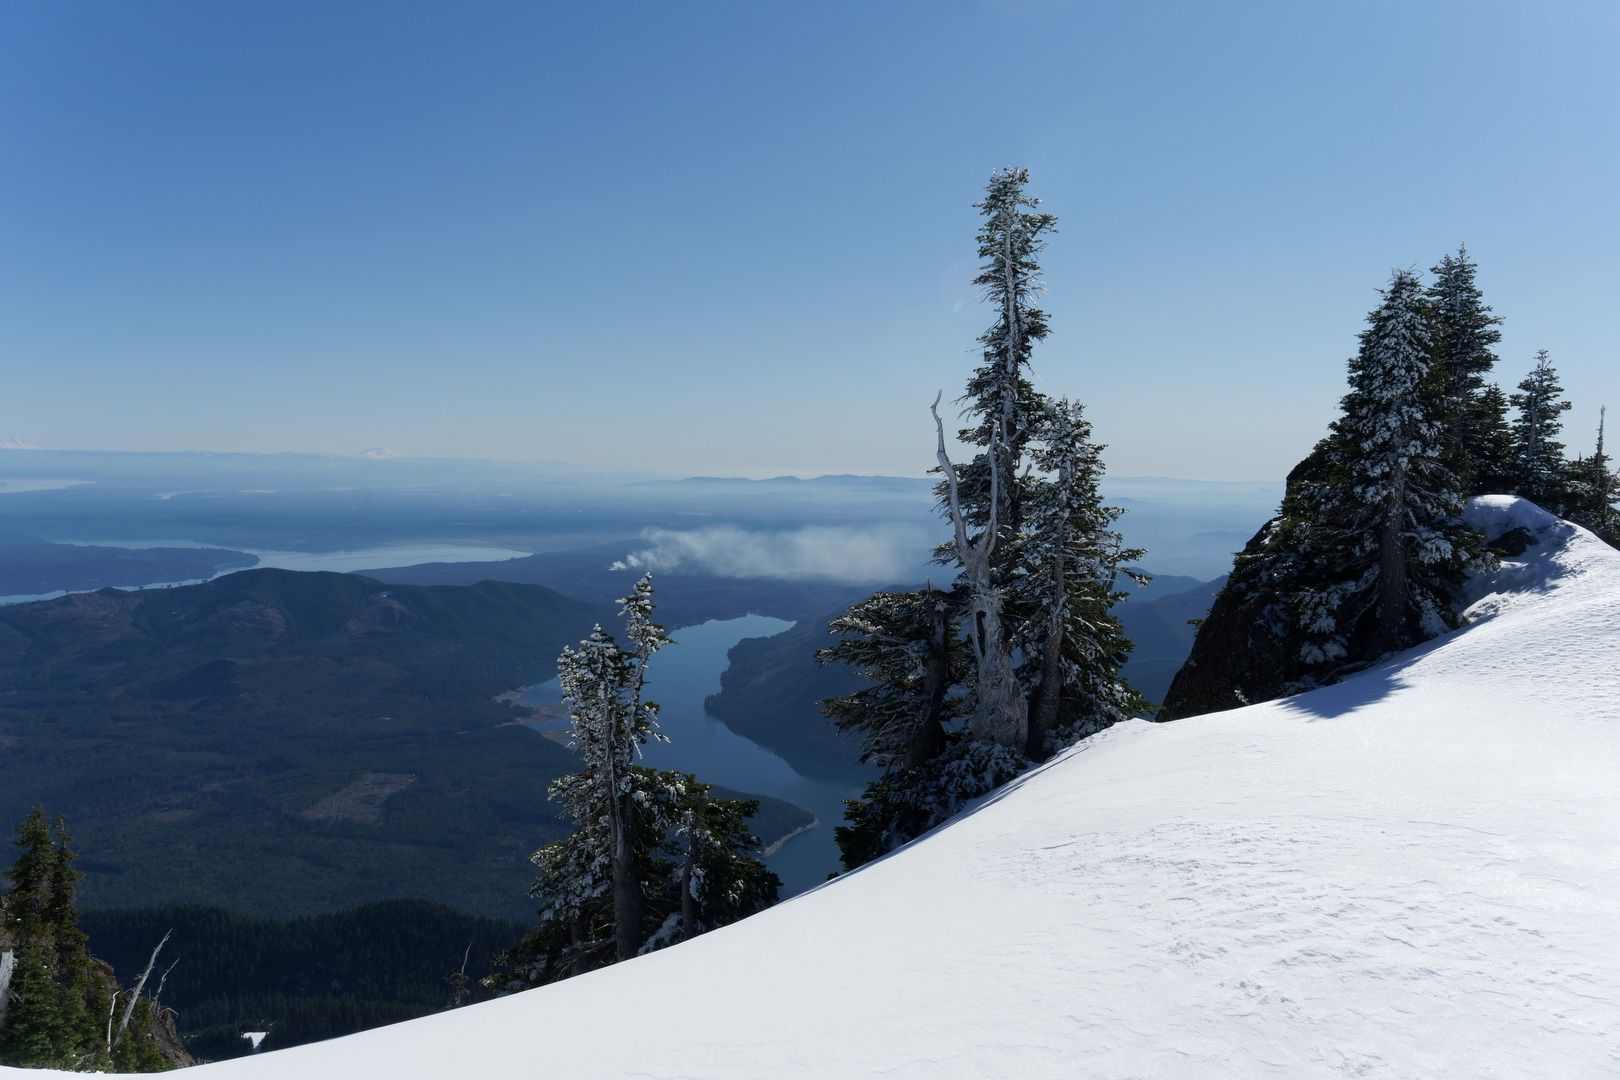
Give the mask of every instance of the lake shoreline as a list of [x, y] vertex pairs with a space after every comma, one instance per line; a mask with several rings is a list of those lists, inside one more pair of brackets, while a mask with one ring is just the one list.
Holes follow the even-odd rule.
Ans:
[[762, 849], [761, 854], [763, 858], [768, 858], [776, 854], [790, 841], [803, 834], [820, 827], [822, 824], [818, 817], [813, 816], [811, 821], [790, 831]]

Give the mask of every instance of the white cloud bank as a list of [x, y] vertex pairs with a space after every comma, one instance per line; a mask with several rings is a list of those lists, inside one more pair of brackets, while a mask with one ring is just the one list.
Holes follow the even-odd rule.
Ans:
[[754, 531], [732, 526], [718, 526], [694, 530], [646, 529], [642, 535], [650, 545], [612, 564], [612, 569], [663, 572], [686, 572], [738, 578], [761, 577], [853, 583], [905, 583], [915, 578], [930, 554], [931, 538], [924, 529], [908, 526], [848, 527], [808, 526], [786, 531]]

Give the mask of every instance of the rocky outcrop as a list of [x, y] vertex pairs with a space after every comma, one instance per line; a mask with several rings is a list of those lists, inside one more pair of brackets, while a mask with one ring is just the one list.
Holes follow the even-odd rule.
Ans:
[[1260, 529], [1239, 554], [1234, 571], [1199, 628], [1187, 660], [1174, 677], [1155, 720], [1164, 721], [1235, 708], [1283, 695], [1297, 674], [1299, 642], [1282, 601], [1259, 572], [1269, 533], [1278, 525], [1275, 518]]
[[[1232, 573], [1200, 625], [1188, 658], [1172, 681], [1156, 720], [1163, 721], [1230, 709], [1271, 699], [1305, 688], [1302, 681], [1308, 677], [1299, 655], [1302, 639], [1281, 596], [1287, 585], [1288, 567], [1273, 549], [1281, 515], [1265, 523], [1236, 557]], [[1320, 476], [1328, 463], [1325, 442], [1289, 473], [1283, 503], [1286, 507], [1306, 483]]]
[[[1305, 640], [1282, 596], [1301, 587], [1298, 565], [1277, 541], [1282, 515], [1267, 522], [1236, 557], [1233, 573], [1200, 627], [1188, 659], [1173, 680], [1156, 720], [1165, 721], [1231, 709], [1303, 691], [1341, 678], [1377, 659], [1377, 641], [1367, 636], [1349, 641], [1349, 661], [1331, 669], [1309, 668], [1300, 657]], [[1325, 442], [1289, 474], [1283, 505], [1285, 512], [1304, 485], [1319, 478], [1327, 466]], [[1497, 535], [1485, 535], [1487, 551], [1507, 559], [1522, 554], [1536, 539], [1524, 528], [1511, 528]]]

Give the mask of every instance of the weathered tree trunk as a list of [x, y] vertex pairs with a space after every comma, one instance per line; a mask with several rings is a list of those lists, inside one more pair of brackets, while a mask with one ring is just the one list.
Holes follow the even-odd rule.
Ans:
[[470, 958], [471, 941], [464, 951], [463, 960], [459, 970], [450, 974], [449, 979], [450, 987], [449, 1008], [453, 1010], [461, 1007], [465, 1002], [470, 992], [470, 981], [465, 970]]
[[118, 1001], [121, 991], [115, 990], [110, 999], [106, 1030], [105, 1049], [110, 1056], [113, 1046], [113, 1024], [116, 1013]]
[[682, 939], [688, 940], [697, 935], [697, 920], [696, 899], [692, 890], [695, 864], [695, 845], [689, 832], [687, 849], [683, 866], [681, 882], [682, 897], [681, 901]]
[[914, 768], [937, 756], [944, 749], [945, 735], [943, 720], [950, 679], [949, 674], [950, 659], [949, 620], [945, 605], [936, 600], [930, 626], [928, 658], [924, 678], [927, 700], [927, 712], [915, 731], [901, 763], [905, 768]]
[[1028, 702], [1015, 671], [1000, 617], [1000, 594], [984, 581], [976, 590], [971, 614], [979, 631], [975, 636], [978, 670], [976, 710], [968, 725], [974, 737], [991, 741], [1022, 752], [1028, 743]]
[[0, 953], [0, 1025], [3, 1025], [10, 1002], [10, 985], [14, 974], [16, 963], [16, 956], [14, 950], [8, 949]]
[[[1048, 623], [1043, 651], [1041, 679], [1036, 698], [1035, 712], [1029, 728], [1026, 755], [1035, 760], [1044, 760], [1047, 752], [1046, 738], [1057, 726], [1062, 699], [1063, 670], [1062, 663], [1068, 605], [1065, 553], [1071, 540], [1071, 526], [1068, 518], [1061, 518], [1052, 526], [1056, 533], [1049, 571]], [[1066, 458], [1059, 470], [1057, 481], [1061, 491], [1067, 493], [1073, 485], [1073, 468]]]
[[1043, 650], [1041, 682], [1037, 698], [1037, 708], [1029, 727], [1027, 755], [1038, 760], [1045, 756], [1045, 739], [1057, 726], [1062, 697], [1063, 672], [1062, 667], [1066, 607], [1063, 586], [1065, 580], [1063, 555], [1060, 549], [1053, 557], [1051, 569], [1056, 594], [1053, 598]]
[[974, 712], [968, 728], [975, 739], [987, 740], [1023, 752], [1028, 740], [1028, 703], [1013, 666], [1010, 647], [1001, 622], [1001, 594], [994, 582], [991, 558], [997, 539], [1000, 488], [997, 456], [992, 445], [989, 464], [991, 483], [989, 518], [980, 537], [970, 540], [960, 503], [958, 474], [945, 449], [943, 426], [937, 410], [939, 395], [931, 408], [938, 436], [938, 459], [947, 477], [950, 509], [957, 551], [969, 582], [971, 596], [969, 605], [970, 633], [978, 672]]
[[624, 795], [615, 792], [613, 802], [616, 808], [615, 841], [611, 864], [613, 884], [616, 959], [622, 961], [636, 956], [641, 943], [642, 894], [628, 837], [628, 809]]

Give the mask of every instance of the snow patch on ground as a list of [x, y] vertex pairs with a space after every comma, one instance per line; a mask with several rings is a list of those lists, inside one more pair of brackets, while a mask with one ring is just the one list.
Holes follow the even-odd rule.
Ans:
[[1472, 625], [1334, 685], [1285, 700], [1160, 725], [1133, 720], [1089, 740], [893, 856], [736, 925], [675, 948], [541, 990], [339, 1040], [208, 1066], [205, 1080], [487, 1077], [651, 1078], [1316, 1077], [1588, 1077], [1620, 1074], [1620, 686], [1620, 552], [1518, 500], [1476, 500], [1473, 515], [1527, 527], [1541, 541], [1475, 587]]

